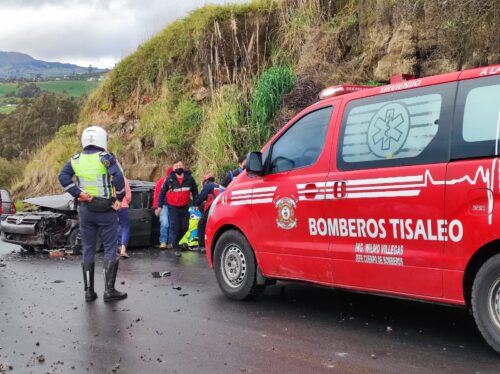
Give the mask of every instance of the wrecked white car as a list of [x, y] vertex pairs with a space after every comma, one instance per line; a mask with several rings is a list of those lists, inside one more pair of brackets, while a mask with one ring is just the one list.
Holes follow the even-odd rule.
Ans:
[[[25, 250], [65, 249], [74, 253], [79, 253], [81, 249], [80, 234], [77, 212], [77, 202], [70, 194], [66, 193], [61, 195], [46, 196], [26, 199], [24, 202], [35, 208], [30, 211], [19, 212], [15, 214], [2, 215], [1, 222], [1, 241], [20, 245]], [[158, 243], [159, 235], [159, 223], [157, 218], [154, 214], [153, 203], [154, 183], [131, 180], [129, 182], [132, 194], [132, 198], [129, 209], [129, 216], [131, 227], [130, 247], [147, 247]]]

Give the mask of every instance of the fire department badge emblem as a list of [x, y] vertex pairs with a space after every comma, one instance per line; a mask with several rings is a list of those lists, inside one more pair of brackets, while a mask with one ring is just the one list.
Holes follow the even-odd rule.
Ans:
[[283, 229], [288, 230], [295, 228], [297, 224], [297, 220], [295, 214], [296, 202], [292, 198], [284, 197], [276, 201], [275, 205], [277, 209], [278, 213], [278, 217], [276, 221], [278, 227]]

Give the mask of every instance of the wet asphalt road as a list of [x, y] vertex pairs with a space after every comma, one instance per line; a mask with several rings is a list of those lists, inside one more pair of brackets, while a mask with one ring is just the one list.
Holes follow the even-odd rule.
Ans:
[[[10, 252], [19, 248], [0, 242], [0, 258], [6, 266], [0, 268], [0, 365], [13, 365], [12, 373], [113, 373], [199, 373], [456, 373], [500, 373], [500, 357], [485, 344], [466, 310], [421, 303], [350, 293], [291, 283], [281, 283], [268, 289], [256, 302], [232, 302], [223, 297], [203, 255], [191, 251], [178, 260], [171, 251], [152, 249], [131, 251], [131, 258], [121, 262], [116, 288], [129, 292], [129, 299], [112, 304], [104, 304], [102, 300], [103, 277], [100, 271], [96, 275], [96, 289], [100, 298], [94, 303], [84, 303], [79, 257], [69, 257], [64, 260], [42, 256], [22, 256]], [[151, 271], [171, 271], [171, 277], [156, 279], [151, 276]], [[101, 255], [95, 268], [101, 266]]]

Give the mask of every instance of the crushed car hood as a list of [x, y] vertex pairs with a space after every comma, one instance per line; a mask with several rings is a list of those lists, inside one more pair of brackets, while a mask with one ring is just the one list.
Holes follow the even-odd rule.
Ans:
[[66, 194], [45, 196], [25, 199], [24, 202], [30, 204], [35, 205], [46, 208], [62, 211], [72, 211], [76, 209], [73, 196], [68, 193], [64, 193]]

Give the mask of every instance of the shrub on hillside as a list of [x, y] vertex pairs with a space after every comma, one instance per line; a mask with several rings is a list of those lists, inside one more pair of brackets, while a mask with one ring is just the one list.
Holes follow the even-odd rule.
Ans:
[[196, 162], [194, 166], [196, 173], [197, 180], [201, 180], [202, 176], [206, 174], [211, 174], [217, 177], [222, 177], [224, 173], [235, 167], [238, 157], [248, 151], [248, 139], [249, 135], [245, 125], [245, 118], [244, 95], [238, 87], [233, 85], [223, 87], [215, 94], [211, 103], [206, 107], [204, 119], [194, 146], [196, 154]]
[[250, 105], [250, 121], [252, 138], [253, 138], [252, 146], [257, 149], [263, 145], [269, 138], [271, 134], [271, 129], [268, 124], [274, 117], [281, 104], [283, 96], [290, 92], [296, 81], [296, 76], [290, 67], [272, 67], [263, 72], [263, 73], [255, 85], [252, 99]]
[[202, 120], [203, 112], [202, 108], [186, 94], [182, 93], [178, 86], [180, 82], [177, 76], [165, 83], [164, 92], [161, 98], [154, 104], [145, 108], [144, 112], [140, 115], [140, 135], [143, 139], [143, 142], [151, 147], [151, 155], [156, 157], [167, 156], [172, 159], [180, 157], [188, 161], [193, 159], [190, 145], [194, 142], [197, 131]]
[[20, 161], [16, 160], [8, 160], [4, 158], [0, 157], [0, 188], [8, 188], [14, 180], [22, 175], [22, 167]]

